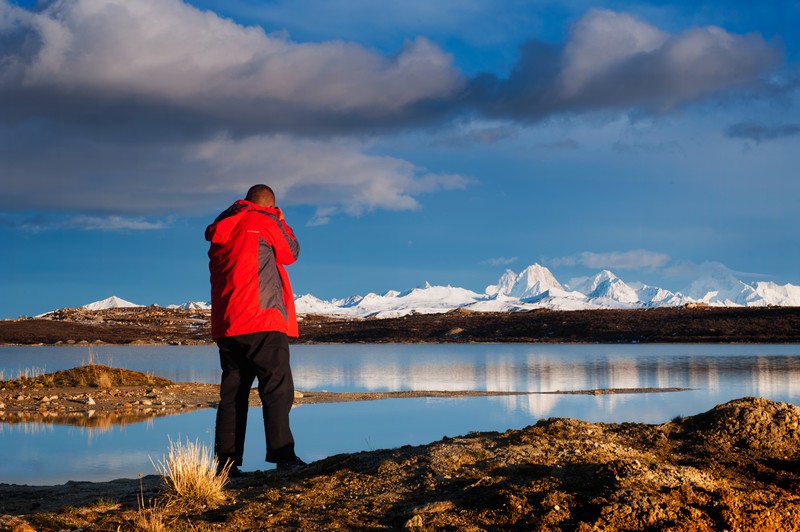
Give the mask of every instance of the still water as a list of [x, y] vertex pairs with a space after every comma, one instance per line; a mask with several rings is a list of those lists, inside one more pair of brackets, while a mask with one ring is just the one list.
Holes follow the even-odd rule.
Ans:
[[[533, 392], [529, 395], [484, 398], [444, 399], [395, 399], [356, 403], [305, 405], [294, 408], [291, 419], [299, 456], [309, 461], [340, 453], [425, 443], [470, 432], [521, 428], [547, 417], [573, 417], [589, 421], [662, 423], [674, 417], [701, 413], [720, 403], [748, 395], [800, 404], [800, 345], [352, 345], [293, 345], [292, 363], [297, 389], [312, 391], [485, 390]], [[100, 481], [155, 473], [151, 461], [161, 460], [171, 440], [197, 439], [212, 446], [215, 410], [209, 409], [132, 424], [95, 429], [40, 423], [0, 424], [0, 448], [5, 459], [0, 464], [0, 483], [53, 484], [74, 480]], [[92, 362], [150, 373], [176, 381], [216, 383], [220, 374], [214, 346], [192, 347], [152, 346], [75, 346], [71, 347], [0, 347], [0, 372], [8, 379], [23, 371], [51, 372]], [[244, 470], [268, 469], [263, 460], [264, 440], [259, 407], [251, 409]], [[541, 394], [547, 392], [611, 388], [666, 388], [670, 387], [692, 388], [682, 392], [600, 395]]]

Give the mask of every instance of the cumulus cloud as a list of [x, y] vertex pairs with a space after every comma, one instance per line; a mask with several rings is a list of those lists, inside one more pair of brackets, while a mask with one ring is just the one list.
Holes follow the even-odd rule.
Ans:
[[760, 142], [800, 135], [800, 124], [796, 123], [768, 124], [757, 122], [741, 122], [727, 127], [726, 133], [728, 137], [733, 138], [749, 140]]
[[641, 249], [632, 251], [599, 253], [591, 252], [583, 252], [576, 255], [558, 258], [551, 261], [554, 266], [570, 266], [581, 265], [590, 268], [628, 270], [647, 269], [658, 269], [666, 265], [669, 260], [669, 256], [662, 253]]
[[423, 37], [410, 40], [395, 54], [387, 57], [353, 42], [296, 43], [283, 34], [266, 34], [262, 28], [243, 26], [177, 0], [57, 0], [34, 12], [0, 0], [0, 163], [3, 169], [4, 189], [0, 209], [48, 209], [132, 216], [200, 212], [218, 207], [220, 197], [239, 197], [252, 182], [270, 181], [282, 193], [285, 203], [313, 205], [319, 209], [312, 223], [324, 223], [337, 213], [357, 214], [374, 209], [417, 209], [417, 195], [436, 190], [463, 187], [469, 180], [459, 175], [430, 173], [405, 160], [369, 154], [367, 143], [340, 139], [352, 131], [371, 131], [436, 113], [436, 102], [450, 97], [464, 84], [449, 55]]
[[115, 215], [105, 216], [90, 216], [86, 215], [68, 216], [58, 216], [37, 214], [29, 216], [15, 217], [0, 217], [0, 226], [9, 227], [32, 233], [38, 233], [46, 231], [63, 230], [70, 230], [74, 229], [92, 231], [142, 231], [164, 229], [170, 224], [170, 220], [150, 220], [143, 217], [127, 217]]
[[683, 103], [697, 100], [728, 88], [755, 84], [760, 76], [776, 66], [780, 59], [780, 53], [757, 34], [736, 35], [714, 26], [692, 28], [677, 34], [667, 33], [629, 14], [596, 9], [590, 11], [573, 25], [567, 40], [561, 47], [530, 40], [521, 47], [519, 60], [508, 78], [501, 79], [493, 75], [480, 76], [471, 83], [471, 96], [475, 104], [495, 116], [520, 117], [535, 121], [557, 113], [637, 107], [662, 112]]
[[166, 105], [207, 115], [230, 127], [272, 127], [289, 115], [301, 115], [305, 121], [316, 115], [322, 123], [331, 117], [352, 114], [365, 118], [392, 115], [413, 104], [427, 100], [445, 98], [459, 88], [462, 80], [452, 65], [452, 58], [423, 37], [408, 41], [401, 51], [388, 58], [357, 44], [335, 41], [316, 43], [295, 43], [282, 34], [267, 34], [259, 27], [245, 27], [177, 0], [58, 0], [37, 13], [13, 7], [2, 0], [5, 23], [2, 27], [6, 44], [0, 64], [0, 90], [24, 101], [24, 93], [34, 93], [28, 99], [31, 106], [42, 93], [75, 100], [99, 98], [104, 102], [134, 101], [149, 105]]
[[[325, 141], [278, 135], [253, 136], [240, 139], [220, 135], [205, 141], [144, 146], [71, 142], [43, 146], [15, 142], [3, 173], [8, 179], [0, 203], [0, 209], [61, 209], [66, 204], [77, 210], [99, 213], [123, 213], [130, 217], [138, 214], [185, 213], [200, 214], [219, 208], [220, 198], [239, 198], [254, 182], [265, 182], [274, 187], [282, 205], [310, 205], [318, 207], [315, 223], [325, 222], [336, 214], [358, 215], [375, 209], [406, 210], [419, 208], [417, 196], [439, 190], [463, 188], [471, 181], [462, 175], [430, 172], [402, 159], [367, 153], [369, 146], [352, 140]], [[47, 194], [36, 193], [47, 189]]]
[[[469, 121], [491, 125], [470, 130], [453, 140], [463, 145], [498, 142], [516, 133], [512, 121], [534, 121], [558, 113], [639, 106], [661, 110], [754, 80], [778, 61], [778, 53], [757, 35], [735, 35], [715, 27], [695, 28], [673, 35], [627, 14], [593, 10], [576, 22], [565, 44], [551, 47], [529, 40], [506, 80], [485, 74], [469, 81], [454, 65], [452, 56], [426, 37], [410, 38], [395, 54], [387, 55], [356, 43], [342, 41], [296, 42], [284, 33], [268, 33], [259, 26], [245, 26], [177, 0], [54, 0], [31, 10], [0, 0], [0, 159], [4, 184], [1, 209], [45, 209], [126, 217], [206, 213], [254, 182], [271, 181], [287, 203], [311, 205], [318, 209], [310, 223], [321, 224], [340, 214], [356, 215], [375, 209], [416, 209], [421, 194], [467, 186], [469, 179], [461, 175], [429, 172], [410, 161], [373, 153], [368, 139], [412, 125], [431, 126]], [[551, 147], [575, 147], [570, 143]]]
[[340, 213], [358, 215], [374, 209], [401, 210], [415, 209], [420, 206], [414, 196], [442, 189], [464, 188], [470, 180], [460, 175], [431, 173], [404, 160], [392, 157], [366, 154], [364, 146], [354, 141], [342, 140], [323, 142], [312, 140], [297, 140], [283, 135], [236, 140], [228, 138], [218, 138], [196, 146], [190, 155], [196, 162], [204, 163], [210, 188], [217, 188], [221, 182], [227, 189], [242, 190], [255, 180], [269, 182], [283, 202], [291, 204], [309, 204], [319, 206], [313, 224], [326, 223], [331, 216]]

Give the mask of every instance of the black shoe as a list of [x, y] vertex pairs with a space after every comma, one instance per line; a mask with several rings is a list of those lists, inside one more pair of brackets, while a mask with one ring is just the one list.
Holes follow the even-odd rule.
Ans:
[[228, 477], [231, 478], [236, 478], [241, 477], [245, 474], [236, 466], [232, 466], [228, 472]]
[[227, 472], [227, 476], [230, 478], [235, 478], [243, 476], [244, 474], [238, 467], [230, 462], [227, 463], [227, 464], [218, 466], [217, 471], [218, 476], [223, 474], [227, 465], [228, 464], [231, 464]]
[[286, 471], [298, 469], [302, 467], [308, 465], [298, 457], [295, 457], [283, 460], [279, 460], [277, 463], [277, 470], [282, 471]]

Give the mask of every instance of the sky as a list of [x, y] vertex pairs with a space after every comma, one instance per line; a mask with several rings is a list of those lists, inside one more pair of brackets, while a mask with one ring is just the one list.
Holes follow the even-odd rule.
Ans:
[[446, 283], [481, 292], [509, 269], [518, 272], [534, 262], [548, 267], [563, 284], [608, 269], [627, 282], [639, 282], [677, 291], [708, 272], [728, 272], [747, 282], [800, 283], [800, 3], [793, 1], [632, 1], [460, 0], [381, 2], [362, 0], [110, 0], [0, 1], [0, 318], [35, 315], [116, 295], [133, 303], [166, 305], [209, 300], [206, 225], [257, 182], [271, 185], [302, 246], [299, 260], [289, 267], [294, 292], [327, 299]]

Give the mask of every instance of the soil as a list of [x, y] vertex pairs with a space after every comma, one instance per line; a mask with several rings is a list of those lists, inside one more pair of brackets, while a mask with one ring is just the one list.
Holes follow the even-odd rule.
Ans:
[[[721, 307], [682, 308], [624, 310], [554, 311], [542, 309], [524, 312], [490, 313], [456, 310], [441, 314], [415, 314], [389, 319], [336, 318], [310, 315], [301, 317], [299, 343], [567, 343], [800, 343], [800, 307], [725, 308]], [[138, 307], [97, 311], [81, 309], [61, 309], [41, 318], [0, 321], [0, 344], [88, 345], [97, 344], [166, 344], [185, 345], [211, 343], [208, 311]]]
[[58, 486], [25, 486], [0, 484], [0, 530], [141, 530], [141, 517], [156, 510], [166, 526], [173, 530], [571, 530], [607, 530], [763, 531], [800, 530], [800, 406], [746, 397], [716, 407], [708, 412], [659, 425], [588, 423], [572, 419], [550, 418], [523, 429], [497, 433], [473, 433], [424, 445], [333, 456], [291, 471], [256, 471], [231, 479], [225, 489], [226, 499], [220, 506], [199, 508], [165, 503], [163, 480], [157, 476], [101, 482], [71, 482]]
[[[424, 445], [333, 456], [293, 471], [257, 471], [229, 480], [226, 503], [214, 508], [195, 508], [165, 503], [163, 482], [159, 476], [101, 482], [71, 482], [57, 486], [0, 485], [0, 530], [130, 530], [140, 528], [142, 514], [157, 509], [168, 527], [175, 530], [608, 530], [800, 530], [800, 406], [745, 397], [717, 407], [708, 412], [659, 425], [589, 423], [571, 419], [545, 419], [530, 427], [499, 433], [473, 433]], [[572, 312], [538, 311], [495, 315], [457, 311], [440, 315], [413, 315], [392, 320], [344, 320], [306, 316], [300, 329], [304, 342], [800, 342], [800, 308], [735, 309], [710, 308]], [[217, 385], [164, 382], [132, 371], [114, 375], [95, 365], [59, 376], [48, 375], [0, 383], [0, 422], [37, 421], [83, 424], [124, 423], [216, 404]], [[172, 343], [208, 343], [208, 316], [198, 311], [169, 312], [148, 308], [107, 311], [65, 311], [61, 319], [26, 319], [0, 322], [0, 342], [13, 344]], [[343, 394], [299, 393], [295, 402], [370, 400], [393, 396], [455, 396], [459, 393], [430, 391], [401, 394]], [[587, 390], [574, 393], [634, 393], [672, 390]]]
[[[0, 530], [130, 530], [141, 526], [141, 516], [156, 509], [167, 526], [180, 530], [439, 530], [800, 530], [800, 406], [746, 397], [720, 406], [705, 413], [659, 425], [589, 423], [572, 419], [548, 418], [531, 427], [499, 433], [474, 433], [424, 445], [333, 456], [293, 471], [256, 471], [228, 481], [225, 503], [215, 508], [193, 508], [163, 503], [165, 487], [159, 475], [102, 482], [70, 482], [57, 486], [27, 486], [0, 484]], [[207, 408], [213, 404], [217, 386], [187, 383], [177, 384], [140, 373], [92, 365], [47, 375], [1, 382], [0, 396], [6, 421], [39, 419], [62, 423], [119, 416], [167, 415], [188, 408]], [[381, 399], [399, 394], [300, 394], [296, 402]], [[447, 392], [408, 392], [406, 396], [459, 395]], [[604, 390], [608, 393], [656, 392], [670, 390]], [[601, 393], [590, 389], [579, 393]]]

